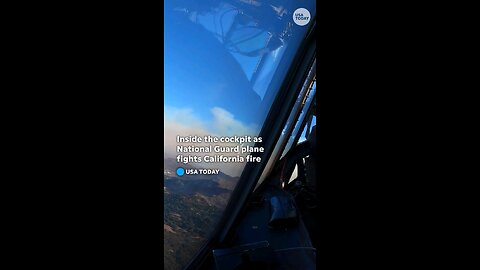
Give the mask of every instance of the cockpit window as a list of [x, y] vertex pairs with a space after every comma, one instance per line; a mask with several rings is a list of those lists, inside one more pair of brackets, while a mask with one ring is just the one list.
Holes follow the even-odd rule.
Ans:
[[[245, 0], [217, 1], [180, 0], [176, 1], [165, 1], [164, 26], [164, 192], [164, 256], [166, 269], [183, 269], [210, 236], [222, 214], [246, 163], [233, 159], [239, 156], [246, 157], [250, 152], [240, 153], [230, 152], [220, 153], [225, 157], [231, 157], [231, 162], [222, 162], [226, 159], [215, 159], [220, 154], [206, 151], [208, 145], [215, 146], [204, 142], [194, 142], [194, 137], [231, 137], [258, 136], [267, 115], [293, 59], [310, 26], [309, 22], [315, 15], [315, 1], [267, 1]], [[209, 170], [209, 174], [189, 174], [195, 170]], [[219, 145], [226, 148], [234, 148], [235, 142]], [[296, 12], [300, 8], [308, 10], [308, 14]], [[254, 145], [250, 141], [241, 146]]]

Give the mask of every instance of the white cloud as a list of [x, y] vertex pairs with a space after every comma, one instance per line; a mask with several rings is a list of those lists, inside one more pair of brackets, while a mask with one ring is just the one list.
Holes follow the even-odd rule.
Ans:
[[214, 117], [212, 125], [214, 130], [219, 134], [225, 136], [230, 135], [228, 136], [235, 135], [255, 135], [257, 129], [255, 125], [250, 125], [248, 126], [235, 119], [233, 114], [219, 107], [215, 107], [210, 110]]
[[[220, 137], [221, 136], [229, 136], [236, 135], [240, 136], [247, 135], [254, 136], [258, 134], [259, 130], [255, 124], [247, 125], [236, 119], [233, 114], [222, 108], [216, 106], [210, 110], [214, 119], [210, 123], [203, 121], [195, 115], [195, 112], [189, 108], [178, 108], [167, 106], [165, 107], [164, 136], [164, 142], [165, 148], [164, 153], [165, 157], [172, 158], [177, 157], [176, 146], [179, 145], [176, 141], [176, 136], [188, 136], [192, 135], [203, 136], [208, 135]], [[223, 172], [232, 176], [238, 176], [242, 171], [244, 163], [235, 163], [207, 164], [203, 163], [200, 167], [211, 168], [219, 168]], [[199, 146], [207, 144], [195, 144]], [[234, 143], [229, 145], [235, 146]]]

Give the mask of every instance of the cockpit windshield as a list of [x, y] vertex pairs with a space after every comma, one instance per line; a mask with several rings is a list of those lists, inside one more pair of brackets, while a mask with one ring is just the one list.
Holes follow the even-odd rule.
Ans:
[[[164, 164], [165, 168], [164, 175], [164, 256], [166, 269], [181, 269], [187, 264], [212, 232], [223, 212], [245, 164], [241, 161], [221, 162], [213, 158], [207, 162], [215, 153], [209, 151], [205, 141], [193, 144], [191, 140], [181, 139], [193, 136], [229, 137], [258, 136], [267, 115], [293, 59], [315, 16], [315, 1], [274, 1], [240, 0], [221, 1], [213, 0], [202, 1], [190, 0], [165, 1], [164, 18]], [[210, 174], [187, 174], [199, 168], [212, 170]], [[222, 156], [246, 156], [249, 152], [239, 153], [227, 152]], [[200, 147], [201, 152], [182, 151], [190, 146]], [[221, 146], [233, 150], [235, 142]], [[192, 154], [200, 157], [196, 162], [191, 158]]]

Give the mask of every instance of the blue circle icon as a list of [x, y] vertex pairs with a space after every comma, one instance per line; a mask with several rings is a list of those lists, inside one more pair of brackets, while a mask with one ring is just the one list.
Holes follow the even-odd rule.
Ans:
[[176, 172], [178, 176], [183, 176], [185, 173], [185, 169], [181, 167], [177, 168]]

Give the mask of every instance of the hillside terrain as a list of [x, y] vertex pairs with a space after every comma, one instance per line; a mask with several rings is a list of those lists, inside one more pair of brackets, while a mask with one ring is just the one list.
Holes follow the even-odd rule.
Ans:
[[[234, 178], [222, 173], [210, 176], [194, 175], [186, 175], [179, 177], [174, 173], [179, 165], [174, 159], [167, 159], [164, 163], [165, 167], [164, 176], [164, 263], [165, 269], [174, 270], [183, 268], [201, 247], [204, 242], [212, 232], [221, 216], [238, 178]], [[190, 165], [180, 165], [185, 168], [195, 168]]]

